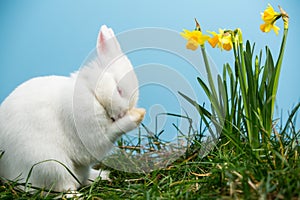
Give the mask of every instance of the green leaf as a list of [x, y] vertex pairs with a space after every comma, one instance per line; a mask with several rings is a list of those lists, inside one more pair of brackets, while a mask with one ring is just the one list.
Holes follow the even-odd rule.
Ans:
[[293, 109], [291, 113], [290, 113], [285, 126], [281, 132], [283, 134], [285, 133], [287, 129], [290, 122], [292, 122], [293, 117], [295, 116], [298, 111], [300, 107], [300, 101]]
[[226, 111], [227, 111], [228, 105], [227, 106], [228, 101], [226, 87], [226, 80], [224, 80], [224, 83], [222, 80], [220, 76], [218, 76], [218, 84], [219, 98], [220, 110], [223, 112], [221, 112], [223, 115], [223, 118]]
[[191, 99], [191, 98], [180, 92], [177, 92], [184, 98], [197, 109], [199, 113], [204, 115], [205, 116], [209, 118], [211, 118], [211, 116], [212, 116], [210, 112], [202, 106], [201, 106], [195, 101]]
[[202, 78], [201, 80], [198, 76], [197, 79], [197, 80], [200, 85], [209, 99], [211, 98], [212, 94], [210, 90], [207, 86], [202, 80]]

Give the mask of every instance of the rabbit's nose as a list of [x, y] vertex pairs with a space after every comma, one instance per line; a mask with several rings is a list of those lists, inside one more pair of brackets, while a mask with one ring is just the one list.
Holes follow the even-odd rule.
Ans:
[[111, 117], [111, 119], [113, 122], [124, 117], [126, 114], [126, 112], [122, 112], [120, 113], [115, 117]]

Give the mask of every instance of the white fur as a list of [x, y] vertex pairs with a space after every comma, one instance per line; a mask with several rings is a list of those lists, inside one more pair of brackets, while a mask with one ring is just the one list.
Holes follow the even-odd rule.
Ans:
[[[138, 98], [138, 82], [130, 62], [122, 52], [118, 42], [112, 30], [102, 25], [97, 42], [97, 58], [69, 77], [57, 76], [50, 76], [34, 78], [20, 85], [4, 101], [0, 107], [0, 150], [6, 151], [0, 161], [0, 177], [11, 180], [18, 180], [24, 183], [32, 167], [34, 167], [28, 181], [34, 186], [59, 191], [76, 190], [82, 184], [86, 183], [89, 177], [95, 179], [95, 171], [90, 172], [92, 165], [103, 157], [111, 148], [115, 140], [124, 133], [137, 127], [143, 118], [145, 113], [144, 109], [135, 108]], [[59, 162], [63, 163], [76, 176], [80, 183], [75, 179]], [[90, 152], [96, 152], [100, 156], [96, 158]], [[84, 136], [84, 143], [79, 135]], [[103, 177], [108, 178], [106, 172]], [[82, 126], [77, 128], [79, 122]]]

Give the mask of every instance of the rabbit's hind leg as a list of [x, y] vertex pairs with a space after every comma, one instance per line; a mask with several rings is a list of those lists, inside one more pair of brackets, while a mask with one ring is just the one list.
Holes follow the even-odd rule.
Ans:
[[96, 180], [100, 177], [102, 181], [103, 180], [110, 181], [110, 182], [112, 181], [109, 177], [110, 171], [106, 170], [101, 170], [103, 169], [96, 170], [92, 168], [90, 170], [89, 177], [84, 184], [85, 185], [90, 185]]
[[101, 181], [102, 180], [112, 181], [111, 180], [109, 177], [110, 171], [106, 170], [101, 170], [103, 169], [96, 170], [91, 168], [90, 170], [89, 179], [89, 180], [93, 181], [97, 179], [99, 177], [101, 177]]

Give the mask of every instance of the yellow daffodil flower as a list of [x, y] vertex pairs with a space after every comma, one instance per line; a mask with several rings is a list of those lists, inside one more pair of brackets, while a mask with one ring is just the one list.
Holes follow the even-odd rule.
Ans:
[[181, 36], [188, 40], [186, 47], [188, 49], [193, 50], [193, 51], [197, 49], [199, 45], [204, 45], [204, 44], [210, 37], [207, 35], [202, 34], [202, 32], [197, 30], [192, 31], [186, 30], [184, 29], [182, 33], [180, 33]]
[[209, 44], [214, 48], [217, 46], [219, 47], [217, 48], [223, 49], [227, 51], [231, 50], [233, 46], [231, 34], [228, 32], [224, 32], [224, 30], [220, 29], [219, 30], [219, 34], [215, 32], [208, 32], [210, 33], [214, 36], [209, 39], [208, 40]]
[[281, 17], [281, 13], [275, 12], [273, 8], [269, 3], [268, 6], [264, 12], [262, 13], [261, 14], [262, 19], [265, 23], [261, 25], [260, 26], [261, 31], [265, 32], [269, 32], [272, 28], [276, 34], [277, 35], [280, 28], [275, 25], [276, 20], [277, 20]]

